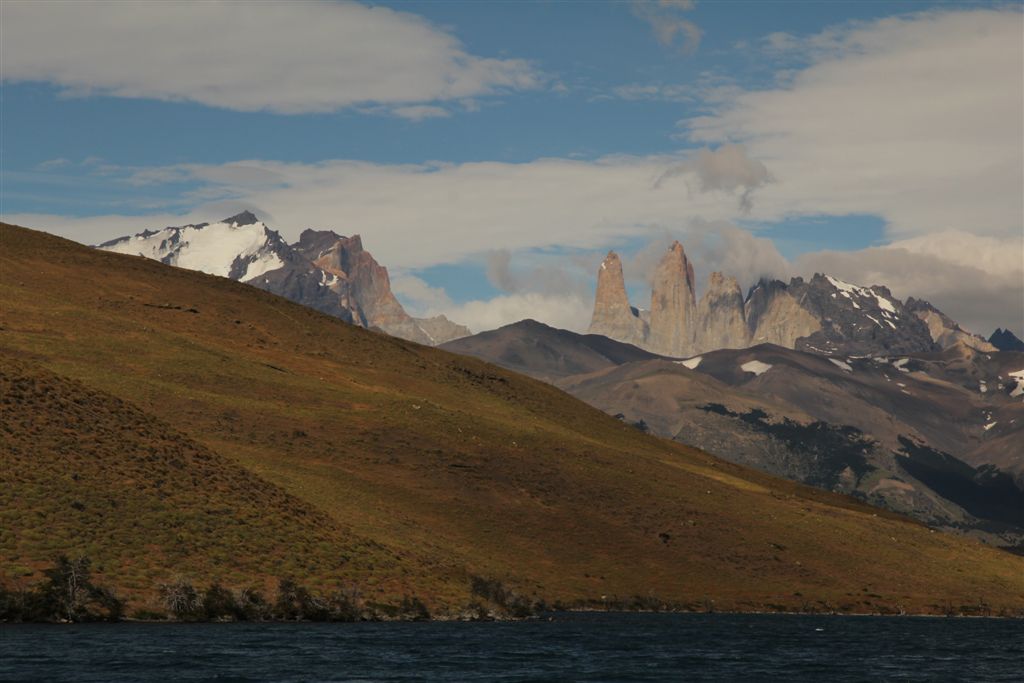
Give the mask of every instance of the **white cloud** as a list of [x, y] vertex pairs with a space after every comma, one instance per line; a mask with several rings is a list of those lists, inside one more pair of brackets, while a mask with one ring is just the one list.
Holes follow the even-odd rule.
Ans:
[[392, 291], [402, 303], [409, 313], [415, 316], [431, 316], [448, 311], [454, 304], [443, 288], [430, 285], [422, 279], [410, 273], [399, 271], [391, 273], [390, 279]]
[[429, 118], [442, 118], [451, 116], [449, 111], [441, 107], [429, 105], [408, 105], [410, 106], [393, 107], [390, 112], [396, 116], [414, 121], [420, 121]]
[[[245, 161], [219, 165], [183, 165], [146, 169], [123, 169], [123, 182], [140, 183], [200, 181], [202, 190], [192, 191], [196, 209], [182, 216], [98, 217], [83, 219], [36, 215], [8, 215], [7, 220], [57, 232], [84, 242], [96, 242], [150, 227], [217, 218], [226, 205], [256, 209], [292, 240], [302, 227], [314, 226], [367, 236], [367, 246], [389, 267], [410, 269], [459, 261], [464, 257], [500, 249], [514, 250], [558, 246], [590, 248], [619, 241], [631, 235], [647, 235], [654, 229], [682, 231], [696, 215], [710, 220], [734, 218], [739, 212], [734, 196], [720, 192], [686, 192], [669, 182], [656, 183], [666, 170], [696, 157], [691, 153], [648, 157], [615, 156], [589, 161], [542, 159], [526, 163], [477, 162], [458, 164], [385, 165], [354, 161], [332, 161], [315, 164]], [[701, 185], [695, 167], [690, 173], [694, 187]]]
[[[1024, 278], [1024, 231], [1006, 239], [973, 235], [965, 232], [947, 231], [926, 236], [894, 241], [883, 248], [890, 249], [900, 249], [912, 253], [933, 257], [952, 264], [978, 269], [992, 276], [999, 277], [1015, 275], [1019, 278]], [[1022, 296], [1024, 296], [1024, 286], [1022, 286]]]
[[[326, 112], [363, 104], [405, 105], [472, 98], [496, 92], [539, 87], [542, 77], [524, 60], [487, 58], [468, 54], [456, 38], [415, 14], [346, 2], [152, 2], [127, 4], [110, 0], [53, 3], [5, 0], [2, 7], [2, 80], [7, 81], [42, 81], [57, 84], [69, 95], [105, 94], [120, 97], [194, 101], [211, 106], [244, 111], [267, 110], [280, 113]], [[416, 118], [438, 114], [438, 108], [414, 110], [402, 105], [393, 113]]]
[[741, 189], [739, 204], [742, 211], [749, 213], [753, 206], [752, 193], [758, 188], [775, 180], [763, 162], [749, 157], [744, 146], [735, 144], [725, 144], [716, 149], [700, 149], [695, 158], [669, 168], [657, 181], [658, 185], [675, 176], [689, 174], [693, 174], [698, 182], [698, 191], [703, 192], [723, 191], [729, 194]]
[[715, 222], [704, 224], [698, 222], [684, 244], [695, 264], [698, 290], [702, 293], [709, 274], [716, 271], [735, 277], [745, 291], [762, 278], [786, 280], [794, 273], [793, 267], [779, 252], [770, 239], [759, 237], [726, 222]]
[[451, 319], [467, 326], [474, 331], [490, 330], [525, 319], [534, 319], [555, 327], [584, 333], [590, 324], [592, 302], [573, 295], [553, 295], [536, 292], [526, 292], [498, 296], [489, 300], [474, 300], [442, 311]]
[[874, 214], [886, 219], [890, 236], [905, 237], [949, 230], [1009, 235], [1021, 233], [1024, 178], [1024, 36], [1021, 11], [1013, 9], [925, 13], [829, 30], [802, 43], [793, 37], [773, 39], [776, 48], [802, 49], [810, 65], [792, 74], [778, 88], [728, 93], [711, 114], [682, 122], [692, 140], [700, 143], [743, 142], [753, 158], [761, 159], [779, 181], [760, 192], [753, 216], [774, 220], [792, 214]]
[[60, 168], [66, 167], [72, 164], [71, 160], [61, 157], [44, 161], [36, 165], [35, 170], [44, 172]]
[[683, 53], [693, 53], [700, 44], [702, 32], [698, 26], [684, 17], [683, 13], [692, 10], [695, 4], [692, 0], [634, 0], [632, 5], [634, 14], [650, 25], [658, 42], [666, 47], [678, 44]]
[[785, 32], [774, 32], [764, 37], [762, 42], [765, 50], [774, 52], [786, 52], [794, 50], [800, 45], [800, 41], [793, 35]]
[[560, 253], [554, 254], [520, 253], [517, 259], [519, 265], [513, 266], [513, 254], [505, 248], [486, 253], [486, 274], [490, 283], [503, 292], [512, 293], [537, 292], [547, 295], [574, 296], [583, 299], [591, 295], [589, 277], [593, 269], [588, 259], [578, 259], [577, 255]]
[[646, 83], [633, 83], [615, 87], [611, 91], [614, 96], [629, 101], [646, 100], [683, 102], [695, 100], [697, 94], [696, 89], [692, 86], [676, 84]]
[[848, 281], [866, 285], [885, 284], [899, 298], [913, 297], [927, 300], [968, 329], [986, 337], [996, 327], [1008, 327], [1019, 334], [1024, 333], [1024, 236], [996, 238], [959, 233], [945, 233], [935, 236], [897, 242], [889, 245], [850, 252], [826, 251], [802, 255], [793, 262], [794, 270], [806, 276], [818, 272], [827, 272]]
[[[418, 317], [429, 317], [441, 314], [478, 332], [492, 329], [528, 318], [532, 318], [553, 326], [576, 331], [585, 331], [589, 324], [593, 300], [592, 288], [570, 256], [561, 259], [562, 269], [555, 263], [548, 265], [536, 263], [536, 254], [521, 254], [514, 260], [530, 264], [525, 268], [513, 266], [511, 253], [501, 250], [487, 255], [487, 276], [503, 293], [489, 299], [477, 299], [455, 304], [443, 288], [431, 286], [420, 277], [406, 272], [399, 272], [391, 278], [392, 290], [409, 313]], [[576, 271], [569, 275], [566, 270]]]

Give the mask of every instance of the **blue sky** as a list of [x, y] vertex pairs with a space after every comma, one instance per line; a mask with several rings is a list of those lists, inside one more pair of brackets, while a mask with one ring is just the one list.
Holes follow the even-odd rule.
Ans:
[[[736, 268], [741, 279], [798, 274], [828, 266], [855, 280], [888, 278], [899, 296], [925, 296], [981, 329], [997, 323], [1024, 328], [1020, 274], [1004, 254], [1020, 244], [1019, 138], [1020, 14], [1019, 3], [757, 2], [426, 2], [286, 5], [258, 4], [136, 6], [131, 14], [95, 4], [80, 16], [57, 3], [4, 3], [1, 202], [3, 216], [90, 243], [170, 222], [216, 218], [245, 204], [291, 238], [310, 225], [363, 234], [365, 245], [391, 268], [399, 295], [411, 309], [472, 317], [477, 328], [534, 307], [540, 317], [575, 328], [584, 324], [593, 268], [609, 247], [636, 258], [630, 289], [643, 298], [643, 247], [679, 236], [704, 267]], [[965, 298], [925, 275], [947, 261], [950, 275], [979, 265], [962, 259], [964, 234], [975, 241], [993, 281]], [[511, 290], [494, 282], [494, 254], [506, 254], [523, 281]], [[893, 245], [911, 252], [904, 267], [891, 266]], [[950, 53], [922, 71], [921, 61], [943, 47]]]
[[[614, 88], [640, 82], [696, 87], [703, 77], [715, 74], [753, 86], [768, 84], [776, 72], [758, 52], [735, 47], [743, 42], [754, 44], [773, 32], [812, 34], [837, 23], [919, 10], [937, 3], [830, 2], [761, 2], [698, 3], [686, 16], [701, 27], [701, 46], [692, 54], [652, 39], [650, 26], [632, 13], [630, 3], [538, 2], [425, 2], [373, 3], [416, 14], [452, 31], [472, 54], [496, 57], [509, 56], [531, 60], [541, 71], [567, 86], [568, 91], [539, 90], [500, 96], [481, 102], [482, 111], [416, 122], [347, 110], [327, 114], [283, 115], [232, 111], [190, 103], [171, 103], [142, 99], [60, 96], [60, 87], [47, 83], [7, 83], [4, 87], [4, 171], [31, 173], [39, 163], [61, 158], [78, 161], [93, 157], [118, 165], [153, 166], [181, 163], [220, 163], [249, 158], [310, 162], [338, 158], [371, 160], [386, 163], [416, 163], [430, 160], [461, 161], [495, 160], [520, 162], [546, 156], [593, 158], [608, 154], [654, 154], [693, 145], [673, 138], [678, 120], [701, 108], [701, 102], [629, 101], [610, 96]], [[15, 213], [48, 209], [45, 197], [33, 202], [19, 196], [34, 185], [21, 177], [11, 180], [5, 210]], [[84, 216], [96, 212], [94, 205], [77, 210]]]

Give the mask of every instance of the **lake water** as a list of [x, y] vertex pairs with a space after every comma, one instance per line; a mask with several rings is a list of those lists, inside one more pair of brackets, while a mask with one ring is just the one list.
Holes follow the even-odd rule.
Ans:
[[701, 614], [556, 614], [551, 620], [507, 623], [226, 624], [125, 624], [0, 626], [0, 680], [79, 681], [141, 680], [146, 681], [398, 681], [431, 680], [557, 681], [804, 680], [810, 681], [937, 680], [1024, 681], [1024, 620]]

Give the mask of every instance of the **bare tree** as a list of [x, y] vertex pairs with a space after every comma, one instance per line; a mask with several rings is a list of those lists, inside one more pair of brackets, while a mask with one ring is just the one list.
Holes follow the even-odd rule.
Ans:
[[190, 582], [182, 577], [178, 577], [172, 583], [160, 585], [160, 594], [165, 607], [178, 618], [185, 618], [196, 614], [201, 606], [200, 595]]

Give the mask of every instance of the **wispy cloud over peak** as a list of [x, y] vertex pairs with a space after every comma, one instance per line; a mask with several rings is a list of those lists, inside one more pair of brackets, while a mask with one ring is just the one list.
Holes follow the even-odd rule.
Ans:
[[739, 190], [739, 206], [744, 213], [749, 213], [753, 207], [752, 194], [758, 188], [774, 181], [774, 177], [765, 165], [760, 161], [749, 157], [744, 146], [736, 144], [724, 144], [715, 149], [706, 148], [699, 150], [694, 157], [670, 167], [655, 182], [655, 187], [661, 187], [671, 178], [683, 175], [690, 175], [695, 179], [698, 192], [716, 192], [735, 193]]

